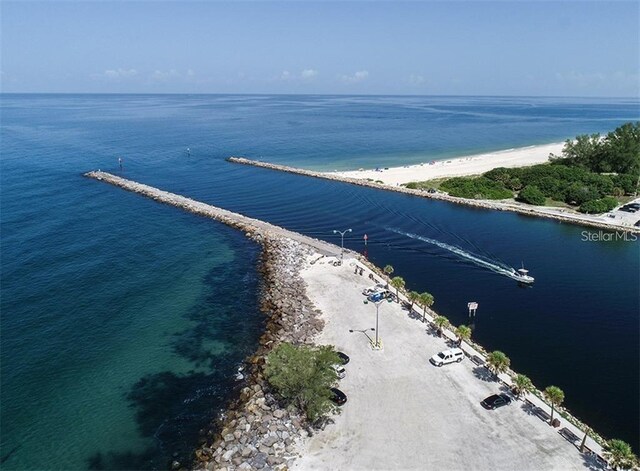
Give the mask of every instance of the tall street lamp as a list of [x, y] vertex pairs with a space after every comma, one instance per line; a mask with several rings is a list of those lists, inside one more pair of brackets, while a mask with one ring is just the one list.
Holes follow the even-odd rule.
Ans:
[[344, 245], [344, 235], [349, 232], [353, 232], [351, 228], [348, 229], [344, 231], [334, 230], [333, 231], [334, 234], [339, 233], [341, 236], [341, 265], [343, 261]]
[[376, 302], [374, 302], [376, 309], [376, 325], [375, 330], [376, 334], [375, 347], [374, 345], [375, 350], [380, 348], [379, 341], [379, 307], [384, 301], [384, 299], [381, 300]]

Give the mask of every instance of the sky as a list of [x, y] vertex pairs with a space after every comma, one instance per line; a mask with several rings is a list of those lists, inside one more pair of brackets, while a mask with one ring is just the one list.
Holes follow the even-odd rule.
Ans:
[[498, 2], [428, 1], [396, 2], [372, 1], [331, 2], [295, 1], [281, 2], [101, 1], [4, 1], [0, 3], [1, 28], [0, 87], [3, 93], [40, 92], [69, 93], [209, 93], [485, 95], [636, 97], [640, 96], [640, 1], [504, 1]]

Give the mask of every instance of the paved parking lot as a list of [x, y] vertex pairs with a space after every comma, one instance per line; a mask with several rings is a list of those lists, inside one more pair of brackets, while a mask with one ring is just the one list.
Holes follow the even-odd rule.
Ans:
[[339, 386], [348, 395], [348, 401], [334, 422], [309, 440], [294, 469], [387, 470], [431, 469], [438, 470], [569, 470], [589, 468], [589, 464], [574, 446], [561, 437], [556, 430], [528, 411], [521, 400], [491, 412], [482, 408], [479, 401], [502, 388], [482, 368], [467, 360], [437, 368], [428, 363], [429, 356], [447, 347], [444, 341], [430, 333], [418, 319], [412, 319], [398, 304], [384, 302], [380, 307], [380, 333], [385, 348], [381, 351], [372, 351], [367, 335], [374, 337], [374, 332], [348, 332], [375, 327], [375, 306], [364, 303], [360, 291], [372, 283], [367, 277], [357, 275], [346, 260], [344, 266], [327, 268], [327, 264], [310, 266], [303, 272], [311, 298], [323, 312], [326, 325], [319, 343], [332, 344], [350, 356], [346, 377]]

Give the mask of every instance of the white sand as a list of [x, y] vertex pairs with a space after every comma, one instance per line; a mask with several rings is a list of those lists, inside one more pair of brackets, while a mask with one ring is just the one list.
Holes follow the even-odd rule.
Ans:
[[[420, 320], [409, 316], [397, 303], [383, 303], [380, 307], [380, 333], [384, 346], [382, 351], [371, 350], [366, 333], [350, 330], [370, 329], [375, 326], [376, 310], [372, 304], [363, 304], [362, 288], [372, 284], [366, 270], [364, 276], [354, 274], [354, 259], [346, 259], [343, 266], [335, 267], [324, 260], [308, 266], [300, 273], [308, 286], [308, 296], [323, 313], [326, 324], [317, 343], [332, 344], [351, 357], [346, 367], [347, 374], [338, 387], [349, 397], [340, 415], [334, 417], [335, 422], [305, 441], [299, 449], [302, 456], [293, 463], [294, 470], [432, 470], [573, 470], [588, 469], [589, 465], [576, 448], [560, 436], [555, 429], [527, 411], [522, 400], [494, 411], [484, 410], [479, 403], [486, 396], [505, 389], [467, 358], [461, 363], [437, 368], [428, 363], [428, 357], [446, 348], [444, 340], [429, 334]], [[373, 338], [376, 334], [369, 330], [367, 334]]]
[[376, 169], [339, 172], [331, 172], [331, 174], [360, 179], [382, 180], [385, 184], [393, 186], [414, 181], [424, 181], [438, 178], [480, 174], [497, 167], [513, 167], [528, 166], [547, 162], [551, 152], [559, 156], [565, 143], [552, 143], [554, 144], [541, 145], [468, 156], [436, 161], [431, 164], [427, 163], [401, 167], [393, 167], [386, 170], [376, 171]]

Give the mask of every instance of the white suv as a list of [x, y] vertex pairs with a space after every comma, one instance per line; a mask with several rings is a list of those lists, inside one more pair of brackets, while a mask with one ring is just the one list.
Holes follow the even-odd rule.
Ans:
[[458, 348], [454, 348], [452, 349], [446, 350], [434, 355], [430, 358], [430, 362], [434, 365], [439, 367], [449, 363], [457, 362], [461, 362], [464, 358], [464, 354], [462, 350]]

